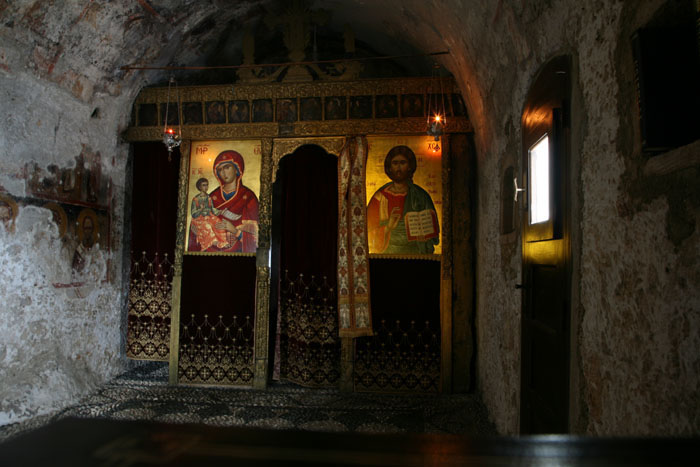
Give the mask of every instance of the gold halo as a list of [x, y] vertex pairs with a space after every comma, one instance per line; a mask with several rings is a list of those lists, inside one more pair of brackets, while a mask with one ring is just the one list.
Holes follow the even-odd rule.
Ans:
[[64, 238], [67, 228], [67, 216], [63, 208], [58, 204], [54, 202], [48, 202], [43, 207], [50, 210], [58, 215], [59, 219], [59, 225], [58, 223], [59, 233], [59, 238]]
[[83, 231], [83, 222], [86, 217], [90, 217], [93, 222], [92, 245], [96, 244], [98, 239], [99, 225], [96, 213], [92, 209], [84, 208], [79, 214], [76, 223], [76, 228], [78, 235], [78, 239], [81, 244], [83, 243], [84, 232]]

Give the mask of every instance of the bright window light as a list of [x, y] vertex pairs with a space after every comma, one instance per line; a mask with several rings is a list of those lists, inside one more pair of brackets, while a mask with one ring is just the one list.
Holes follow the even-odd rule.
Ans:
[[529, 149], [530, 185], [530, 201], [529, 212], [530, 224], [535, 224], [548, 221], [550, 217], [549, 168], [549, 153], [548, 136], [546, 135]]

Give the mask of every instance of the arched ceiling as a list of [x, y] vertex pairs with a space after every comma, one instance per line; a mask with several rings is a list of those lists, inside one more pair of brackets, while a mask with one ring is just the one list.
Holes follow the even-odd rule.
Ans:
[[[247, 26], [256, 33], [256, 61], [274, 61], [283, 56], [279, 32], [266, 27], [265, 17], [286, 12], [293, 2], [278, 0], [239, 1], [218, 0], [19, 0], [11, 2], [0, 0], [1, 39], [11, 43], [15, 57], [0, 57], [0, 65], [24, 67], [39, 78], [55, 83], [67, 89], [83, 102], [89, 102], [97, 92], [102, 96], [128, 96], [132, 100], [142, 87], [165, 83], [172, 72], [161, 70], [123, 70], [124, 65], [178, 66], [235, 65], [240, 63], [243, 32]], [[330, 13], [327, 23], [317, 28], [318, 58], [342, 58], [332, 56], [341, 50], [343, 30], [348, 23], [354, 32], [358, 56], [409, 55], [449, 50], [449, 54], [435, 58], [456, 78], [465, 98], [472, 122], [476, 129], [486, 124], [485, 109], [497, 107], [484, 101], [496, 80], [506, 89], [515, 78], [512, 73], [502, 73], [530, 54], [523, 32], [535, 8], [525, 7], [523, 0], [502, 0], [490, 2], [475, 0], [443, 0], [432, 2], [413, 0], [308, 0], [305, 5], [311, 10], [324, 9]], [[401, 59], [383, 67], [383, 72], [393, 75], [428, 75], [433, 58]], [[176, 75], [181, 82], [218, 83], [233, 79], [233, 73], [187, 71]], [[370, 67], [368, 74], [379, 74], [378, 69]]]
[[[41, 75], [54, 81], [77, 80], [82, 87], [114, 94], [130, 88], [162, 82], [169, 71], [125, 71], [120, 68], [125, 65], [178, 66], [234, 65], [241, 63], [241, 45], [245, 28], [250, 28], [256, 37], [256, 61], [261, 62], [289, 60], [281, 42], [281, 25], [274, 29], [266, 25], [266, 17], [287, 14], [296, 2], [276, 0], [243, 1], [215, 0], [123, 0], [119, 1], [97, 0], [21, 0], [12, 2], [0, 1], [0, 15], [9, 39], [24, 43], [27, 47], [28, 65]], [[300, 0], [304, 7], [313, 12], [326, 11], [326, 19], [316, 28], [319, 59], [342, 58], [343, 31], [348, 24], [354, 32], [357, 50], [356, 56], [411, 55], [441, 51], [447, 48], [432, 15], [436, 9], [418, 1]], [[425, 75], [430, 73], [430, 58], [412, 58], [393, 62], [394, 74]], [[228, 79], [220, 72], [196, 72], [199, 82], [219, 82]], [[184, 79], [193, 73], [179, 72]], [[310, 45], [306, 59], [312, 59]], [[89, 93], [78, 97], [89, 98]], [[376, 68], [368, 73], [376, 74]]]

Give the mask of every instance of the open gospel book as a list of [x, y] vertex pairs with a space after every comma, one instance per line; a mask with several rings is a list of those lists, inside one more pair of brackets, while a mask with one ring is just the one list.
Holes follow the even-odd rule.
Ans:
[[427, 209], [422, 211], [412, 211], [405, 214], [405, 222], [408, 241], [423, 241], [429, 239], [438, 237], [438, 228], [437, 217], [435, 211], [431, 209]]

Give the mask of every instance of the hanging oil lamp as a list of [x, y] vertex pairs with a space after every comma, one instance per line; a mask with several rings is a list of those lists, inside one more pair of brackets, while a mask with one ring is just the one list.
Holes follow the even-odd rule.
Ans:
[[[174, 77], [170, 77], [168, 85], [168, 90], [163, 133], [163, 141], [168, 151], [169, 161], [173, 149], [181, 145], [182, 138], [181, 123], [179, 113], [180, 104], [178, 88]], [[177, 110], [178, 108], [177, 122], [178, 126], [177, 130], [168, 126], [168, 114], [170, 106], [170, 94], [172, 85], [174, 85], [177, 98]]]
[[[427, 134], [433, 137], [435, 142], [439, 142], [440, 138], [444, 133], [446, 124], [445, 99], [442, 80], [439, 74], [439, 65], [435, 64], [431, 75], [430, 86], [428, 90], [427, 121]], [[434, 152], [439, 151], [439, 145], [435, 144], [433, 147]]]

